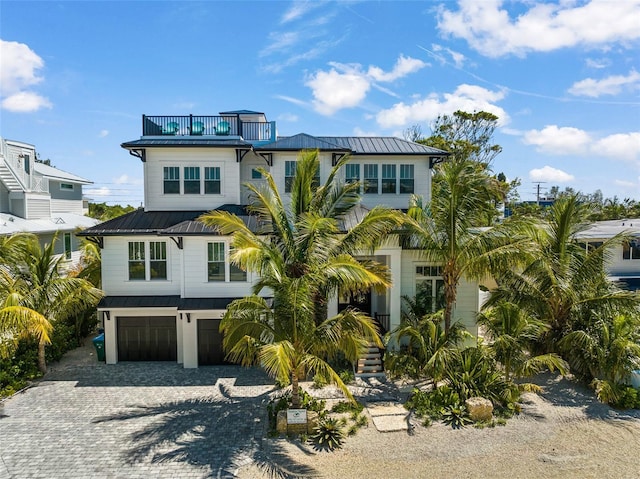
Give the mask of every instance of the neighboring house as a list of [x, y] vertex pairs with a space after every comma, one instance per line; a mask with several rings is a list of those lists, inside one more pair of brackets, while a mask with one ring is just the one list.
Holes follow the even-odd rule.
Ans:
[[0, 235], [9, 235], [20, 232], [28, 232], [37, 235], [41, 244], [50, 243], [56, 234], [55, 254], [63, 255], [66, 261], [64, 265], [69, 267], [78, 262], [80, 258], [80, 243], [75, 234], [78, 230], [96, 225], [98, 221], [84, 215], [87, 211], [82, 189], [84, 185], [93, 183], [88, 180], [37, 161], [35, 146], [26, 143], [0, 138]]
[[640, 218], [635, 219], [609, 220], [593, 223], [589, 229], [579, 234], [577, 238], [598, 247], [603, 241], [611, 238], [618, 234], [622, 233], [629, 236], [629, 240], [620, 245], [616, 246], [614, 250], [610, 252], [610, 257], [605, 266], [609, 278], [614, 281], [623, 289], [634, 291], [640, 291]]
[[[143, 137], [121, 145], [143, 163], [145, 208], [85, 230], [82, 234], [102, 247], [102, 284], [106, 295], [98, 307], [104, 316], [106, 363], [128, 360], [174, 360], [188, 368], [223, 362], [219, 322], [232, 299], [249, 295], [256, 278], [229, 263], [230, 237], [220, 236], [196, 220], [202, 213], [214, 209], [230, 211], [241, 216], [251, 225], [252, 218], [246, 214], [248, 195], [244, 183], [261, 184], [264, 180], [258, 168], [262, 167], [271, 173], [280, 191], [288, 192], [299, 152], [305, 149], [317, 149], [320, 153], [320, 182], [325, 180], [333, 164], [347, 153], [352, 158], [342, 171], [342, 181], [359, 181], [363, 183], [362, 209], [381, 204], [396, 208], [407, 208], [410, 195], [414, 193], [430, 198], [431, 168], [448, 153], [427, 146], [391, 137], [329, 137], [304, 134], [277, 138], [275, 122], [269, 122], [263, 113], [242, 110], [222, 113], [217, 116], [143, 116]], [[387, 331], [400, 323], [402, 294], [413, 297], [417, 290], [432, 297], [441, 295], [443, 285], [439, 267], [423, 262], [415, 251], [405, 250], [391, 240], [372, 257], [390, 268], [394, 285], [383, 294], [369, 293], [357, 298], [341, 296], [330, 300], [329, 313], [334, 314], [348, 305], [356, 306], [378, 320]], [[459, 292], [456, 315], [474, 332], [478, 297], [477, 285], [462, 284]]]

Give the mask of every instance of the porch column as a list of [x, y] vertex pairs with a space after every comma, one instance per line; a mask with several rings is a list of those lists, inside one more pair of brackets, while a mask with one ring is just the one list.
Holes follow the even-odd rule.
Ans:
[[197, 313], [182, 313], [183, 339], [183, 364], [184, 368], [198, 368], [198, 354], [197, 321]]
[[392, 285], [389, 291], [390, 330], [394, 329], [400, 324], [401, 312], [401, 283], [402, 279], [401, 274], [401, 258], [402, 252], [401, 248], [398, 248], [387, 251], [389, 258], [389, 267], [392, 279]]
[[101, 313], [103, 316], [103, 325], [105, 337], [105, 360], [107, 364], [116, 364], [118, 359], [117, 356], [117, 329], [116, 324], [117, 318], [113, 312], [114, 311], [104, 311]]

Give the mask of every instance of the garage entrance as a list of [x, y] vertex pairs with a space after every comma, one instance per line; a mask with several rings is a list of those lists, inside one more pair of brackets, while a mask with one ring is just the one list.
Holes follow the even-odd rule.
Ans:
[[222, 336], [219, 331], [219, 327], [221, 320], [217, 319], [198, 319], [198, 366], [225, 364], [222, 343]]
[[118, 317], [117, 321], [118, 339], [118, 361], [177, 361], [177, 334], [175, 316], [152, 316], [150, 317]]

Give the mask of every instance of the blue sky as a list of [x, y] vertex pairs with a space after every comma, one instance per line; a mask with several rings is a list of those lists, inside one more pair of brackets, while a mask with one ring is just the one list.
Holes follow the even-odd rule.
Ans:
[[86, 191], [93, 200], [140, 206], [142, 199], [142, 164], [119, 145], [141, 136], [141, 115], [214, 115], [221, 111], [244, 109], [263, 111], [269, 120], [276, 120], [279, 135], [403, 135], [404, 130], [415, 124], [428, 136], [432, 119], [459, 109], [491, 111], [501, 118], [495, 141], [504, 148], [494, 162], [494, 171], [521, 178], [520, 197], [533, 200], [537, 181], [543, 189], [555, 185], [640, 200], [640, 0], [560, 0], [548, 2], [484, 0], [450, 1], [346, 1], [338, 2], [214, 1], [210, 2], [0, 1], [0, 136], [34, 144], [42, 159], [50, 159], [53, 165], [94, 181]]

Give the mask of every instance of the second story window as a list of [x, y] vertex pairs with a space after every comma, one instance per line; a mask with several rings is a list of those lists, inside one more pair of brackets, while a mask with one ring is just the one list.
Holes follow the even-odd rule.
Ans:
[[200, 167], [184, 167], [184, 194], [200, 194]]
[[[234, 281], [238, 281], [245, 282], [247, 279], [247, 273], [232, 263], [230, 261], [229, 268], [229, 280], [233, 282]], [[232, 251], [230, 249], [230, 257]]]
[[633, 241], [623, 243], [623, 260], [636, 260], [640, 259], [640, 239], [632, 240]]
[[128, 264], [129, 280], [146, 280], [145, 269], [145, 242], [128, 242]]
[[64, 256], [66, 260], [70, 260], [72, 257], [72, 242], [71, 233], [64, 233]]
[[367, 194], [376, 194], [379, 192], [378, 185], [378, 164], [364, 164], [364, 192]]
[[396, 178], [397, 180], [396, 171], [396, 165], [382, 165], [382, 194], [389, 193], [396, 194]]
[[179, 167], [164, 167], [164, 194], [180, 194], [180, 182]]
[[208, 281], [225, 282], [225, 242], [216, 242], [214, 243], [208, 243]]
[[296, 161], [285, 161], [285, 193], [290, 193], [292, 188], [293, 179], [295, 175], [296, 167]]
[[150, 280], [163, 280], [167, 279], [167, 261], [166, 242], [152, 242], [149, 243], [150, 251]]
[[220, 167], [205, 167], [204, 190], [205, 194], [221, 194], [221, 188]]
[[414, 165], [400, 165], [400, 194], [414, 193]]
[[345, 165], [345, 183], [354, 183], [360, 181], [360, 164], [351, 164], [349, 163]]

